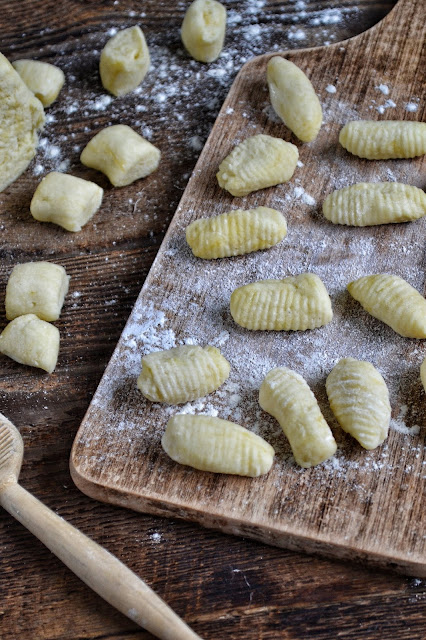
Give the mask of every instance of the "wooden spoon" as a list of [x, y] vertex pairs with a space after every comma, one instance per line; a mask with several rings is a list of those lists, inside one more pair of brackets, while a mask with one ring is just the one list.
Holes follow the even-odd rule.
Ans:
[[18, 484], [18, 479], [23, 457], [23, 441], [16, 427], [0, 413], [0, 504], [49, 548], [56, 555], [81, 579], [108, 602], [132, 620], [159, 638], [166, 640], [202, 640], [171, 609], [162, 599], [158, 596], [135, 574], [115, 557], [53, 512]]

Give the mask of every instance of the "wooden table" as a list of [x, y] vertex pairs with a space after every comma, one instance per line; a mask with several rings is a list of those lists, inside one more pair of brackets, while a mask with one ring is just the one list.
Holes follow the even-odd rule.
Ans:
[[[203, 638], [285, 639], [425, 639], [426, 581], [289, 552], [218, 533], [188, 523], [149, 516], [95, 502], [77, 490], [70, 477], [68, 462], [71, 444], [170, 221], [200, 151], [234, 77], [245, 60], [267, 51], [326, 44], [346, 39], [372, 26], [393, 7], [393, 0], [355, 2], [328, 0], [322, 2], [226, 1], [229, 12], [228, 36], [222, 59], [208, 67], [190, 60], [183, 51], [178, 33], [187, 3], [168, 0], [140, 2], [133, 0], [80, 1], [26, 0], [16, 3], [0, 0], [2, 23], [2, 52], [11, 60], [30, 56], [62, 67], [68, 80], [57, 102], [47, 110], [48, 118], [37, 157], [23, 176], [0, 195], [0, 224], [1, 238], [0, 293], [4, 290], [12, 265], [34, 259], [47, 259], [64, 265], [72, 281], [60, 321], [61, 345], [58, 367], [51, 376], [1, 357], [0, 410], [19, 427], [26, 445], [21, 484], [74, 525], [115, 554], [165, 599]], [[2, 640], [129, 639], [152, 637], [97, 597], [9, 515], [0, 511], [0, 636]], [[79, 153], [89, 138], [102, 127], [120, 122], [133, 126], [162, 149], [163, 159], [159, 172], [125, 189], [112, 189], [102, 176], [79, 164]], [[78, 235], [50, 225], [42, 225], [31, 218], [28, 207], [33, 191], [41, 177], [54, 168], [97, 181], [105, 189], [104, 204], [96, 216]], [[138, 93], [113, 101], [101, 87], [98, 76], [99, 53], [107, 39], [119, 28], [141, 24], [151, 50], [153, 68]], [[5, 326], [4, 293], [0, 295], [0, 328]]]

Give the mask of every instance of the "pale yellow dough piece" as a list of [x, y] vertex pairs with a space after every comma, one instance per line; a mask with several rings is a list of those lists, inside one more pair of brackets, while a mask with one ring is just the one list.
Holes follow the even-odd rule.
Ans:
[[199, 415], [180, 414], [169, 419], [162, 441], [163, 450], [175, 461], [181, 464], [190, 466], [198, 470], [255, 477], [265, 474], [269, 471], [273, 463], [274, 449], [264, 439], [245, 428], [232, 422], [214, 417]]
[[17, 317], [8, 324], [0, 335], [0, 352], [18, 362], [27, 365], [43, 369], [49, 373], [52, 373], [56, 366], [59, 350], [59, 346], [60, 338], [58, 329], [50, 323], [40, 319], [34, 314], [28, 314]]
[[186, 239], [195, 256], [206, 259], [213, 259], [244, 254], [271, 247], [281, 241], [287, 235], [287, 226], [285, 217], [278, 211], [265, 207], [258, 207], [250, 210], [243, 210], [239, 209], [210, 218], [204, 218], [193, 221], [186, 229]]
[[143, 33], [139, 26], [134, 26], [120, 31], [108, 41], [101, 53], [100, 62], [100, 74], [103, 87], [116, 96], [122, 96], [132, 91], [142, 82], [150, 67], [150, 56], [148, 47]]
[[382, 376], [371, 363], [350, 358], [346, 358], [339, 361], [328, 376], [326, 382], [326, 389], [331, 408], [336, 418], [343, 430], [353, 436], [364, 449], [371, 450], [382, 444], [388, 434], [391, 412], [388, 389]]
[[422, 122], [402, 121], [376, 121], [361, 120], [348, 122], [342, 129], [339, 135], [339, 142], [349, 152], [360, 157], [373, 160], [405, 158], [412, 158], [426, 153], [426, 123]]
[[286, 367], [280, 367], [272, 370], [268, 373], [261, 385], [259, 396], [259, 402], [262, 409], [277, 419], [290, 444], [296, 463], [303, 467], [308, 468], [321, 463], [335, 454], [337, 447], [334, 437], [321, 412], [315, 397], [303, 377]]
[[137, 381], [137, 385], [142, 394], [151, 401], [172, 404], [178, 404], [191, 401], [210, 393], [220, 387], [229, 376], [230, 368], [229, 362], [223, 357], [218, 349], [211, 346], [185, 345], [163, 351], [153, 352], [142, 358], [142, 371]]
[[310, 142], [316, 138], [322, 123], [322, 108], [320, 102], [310, 81], [303, 71], [296, 65], [290, 61], [280, 56], [274, 56], [267, 64], [267, 80], [271, 102], [274, 109], [277, 114], [291, 131], [303, 142]]
[[65, 297], [68, 291], [69, 277], [62, 266], [47, 261], [21, 263], [14, 267], [9, 278], [6, 288], [5, 306], [7, 319], [12, 320], [19, 316], [31, 313], [46, 321], [54, 321], [59, 318]]
[[235, 322], [245, 328], [252, 330], [296, 331], [317, 328], [330, 322], [333, 316], [330, 298], [324, 285], [317, 275], [309, 273], [305, 273], [297, 276], [292, 276], [279, 280], [263, 280], [243, 286], [234, 290], [231, 296], [230, 305], [231, 314]]
[[422, 189], [410, 185], [394, 182], [381, 182], [377, 183], [358, 183], [333, 192], [326, 197], [323, 204], [323, 213], [327, 219], [336, 224], [359, 226], [367, 226], [394, 223], [400, 223], [415, 220], [426, 215], [426, 195]]
[[376, 318], [387, 324], [396, 332], [404, 337], [423, 339], [426, 338], [426, 299], [405, 280], [395, 275], [385, 274], [376, 274], [362, 277], [348, 284], [347, 288], [349, 292], [363, 307], [369, 313]]
[[44, 107], [50, 106], [57, 98], [65, 82], [65, 77], [63, 71], [54, 65], [36, 60], [26, 59], [21, 59], [11, 63], [29, 89], [41, 102]]
[[25, 170], [35, 154], [38, 141], [37, 131], [43, 126], [45, 119], [43, 107], [41, 103], [28, 88], [17, 72], [5, 57], [0, 52], [0, 137], [1, 143], [0, 166], [0, 192], [19, 177]]
[[45, 176], [36, 189], [30, 204], [30, 210], [32, 215], [37, 221], [52, 222], [70, 231], [79, 232], [100, 207], [103, 196], [103, 189], [94, 183], [71, 175], [58, 172], [51, 172]]
[[113, 125], [102, 130], [91, 139], [82, 152], [80, 160], [85, 165], [103, 172], [114, 186], [119, 187], [127, 185], [150, 174], [158, 168], [161, 154], [159, 150], [127, 125]]
[[221, 162], [217, 176], [219, 186], [225, 189], [234, 196], [244, 196], [254, 191], [289, 181], [294, 173], [299, 156], [298, 150], [296, 146], [281, 139], [263, 134], [259, 134], [246, 139], [235, 147], [227, 157]]
[[185, 14], [181, 30], [181, 36], [183, 44], [189, 53], [195, 60], [208, 63], [217, 59], [222, 50], [225, 36], [227, 11], [223, 5], [215, 0], [195, 0], [188, 8]]
[[425, 391], [426, 393], [426, 358], [425, 358], [422, 363], [422, 364], [420, 368], [420, 374], [421, 380]]

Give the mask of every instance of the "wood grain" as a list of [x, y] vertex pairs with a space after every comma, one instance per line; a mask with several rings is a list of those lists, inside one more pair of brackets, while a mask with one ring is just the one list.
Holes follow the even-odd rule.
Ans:
[[[423, 393], [417, 376], [422, 357], [421, 343], [400, 338], [386, 327], [366, 317], [345, 292], [345, 284], [362, 274], [393, 271], [424, 291], [424, 219], [417, 225], [393, 225], [357, 230], [330, 225], [321, 215], [320, 204], [325, 193], [356, 181], [398, 180], [419, 186], [424, 184], [424, 158], [377, 163], [354, 158], [338, 147], [337, 138], [343, 122], [356, 118], [424, 119], [424, 104], [412, 113], [405, 106], [424, 92], [424, 24], [421, 0], [402, 0], [382, 23], [354, 39], [331, 47], [295, 51], [284, 54], [307, 73], [320, 95], [325, 113], [323, 128], [313, 144], [299, 146], [301, 165], [294, 182], [235, 200], [219, 189], [215, 177], [218, 165], [238, 141], [257, 133], [268, 133], [298, 143], [284, 126], [271, 116], [265, 85], [265, 67], [272, 54], [260, 56], [248, 62], [237, 76], [195, 168], [164, 241], [113, 356], [78, 433], [71, 455], [71, 469], [74, 482], [90, 496], [142, 511], [191, 519], [207, 526], [287, 548], [370, 562], [418, 576], [426, 577], [425, 518], [423, 489], [424, 435]], [[231, 385], [189, 411], [213, 411], [257, 429], [277, 449], [276, 464], [267, 477], [253, 480], [199, 473], [171, 462], [161, 449], [160, 439], [171, 410], [145, 401], [134, 387], [141, 354], [189, 340], [205, 344], [220, 344], [232, 367]], [[227, 306], [232, 288], [260, 278], [282, 276], [312, 270], [323, 278], [335, 304], [335, 320], [329, 326], [302, 336], [242, 331], [231, 322]], [[337, 435], [340, 454], [332, 463], [301, 473], [292, 462], [281, 434], [264, 413], [260, 418], [256, 392], [268, 369], [281, 364], [291, 366], [308, 379]], [[394, 421], [386, 446], [368, 455], [340, 434], [325, 402], [324, 379], [338, 358], [349, 355], [370, 360], [383, 371], [390, 390]], [[197, 216], [218, 214], [234, 207], [251, 208], [260, 205], [281, 209], [289, 218], [289, 241], [262, 254], [207, 263], [193, 258], [184, 244], [184, 227]], [[392, 85], [393, 111], [381, 97], [387, 94]], [[240, 399], [234, 413], [228, 409], [236, 394]], [[326, 90], [332, 84], [337, 93]]]

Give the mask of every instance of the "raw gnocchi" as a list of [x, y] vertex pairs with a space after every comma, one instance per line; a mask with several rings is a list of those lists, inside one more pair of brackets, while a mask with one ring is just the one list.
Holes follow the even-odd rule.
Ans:
[[0, 336], [0, 352], [19, 363], [43, 369], [49, 373], [52, 373], [56, 366], [59, 350], [59, 346], [60, 338], [58, 329], [53, 325], [39, 318], [34, 314], [26, 314], [13, 319], [4, 329]]
[[371, 450], [382, 444], [387, 437], [391, 414], [388, 389], [382, 376], [371, 363], [351, 358], [340, 359], [326, 379], [326, 389], [331, 408], [336, 418], [343, 430], [355, 438], [364, 449]]
[[217, 348], [211, 346], [201, 347], [197, 345], [185, 345], [163, 351], [153, 352], [142, 358], [142, 370], [137, 382], [138, 388], [145, 397], [154, 402], [163, 402], [169, 404], [178, 404], [191, 401], [210, 393], [220, 387], [229, 376], [230, 365]]
[[362, 304], [364, 309], [376, 318], [387, 324], [396, 332], [404, 337], [421, 339], [426, 338], [426, 301], [421, 294], [403, 279], [395, 275], [382, 273], [362, 277], [348, 284], [347, 288], [352, 297]]
[[80, 157], [81, 162], [85, 165], [103, 172], [114, 186], [119, 187], [127, 185], [150, 174], [158, 168], [161, 154], [159, 150], [127, 125], [112, 125], [100, 131], [87, 144]]
[[217, 59], [222, 50], [225, 36], [227, 11], [223, 5], [215, 0], [195, 0], [188, 8], [185, 14], [181, 30], [181, 35], [182, 41], [189, 54], [196, 60], [202, 62], [212, 62]]
[[287, 226], [285, 217], [279, 212], [273, 209], [265, 207], [258, 207], [250, 210], [239, 209], [210, 218], [204, 218], [193, 221], [186, 229], [186, 240], [195, 256], [206, 259], [213, 259], [244, 254], [271, 247], [281, 241], [287, 235]]
[[145, 37], [139, 26], [133, 26], [120, 31], [107, 42], [101, 53], [99, 70], [103, 87], [115, 96], [122, 96], [132, 91], [143, 81], [150, 67], [150, 56]]
[[337, 448], [336, 442], [330, 429], [321, 412], [314, 395], [303, 377], [286, 367], [279, 367], [270, 371], [265, 378], [260, 388], [259, 401], [261, 408], [277, 419], [290, 444], [296, 463], [303, 467], [308, 468], [318, 464], [333, 456]]
[[295, 170], [299, 156], [298, 150], [296, 146], [281, 139], [263, 134], [259, 134], [246, 139], [237, 145], [221, 163], [217, 175], [219, 186], [227, 190], [231, 195], [239, 197], [247, 195], [254, 191], [279, 184], [290, 180]]
[[162, 446], [165, 452], [176, 462], [204, 471], [232, 474], [243, 476], [256, 477], [267, 473], [271, 468], [275, 452], [272, 446], [259, 436], [245, 428], [232, 422], [214, 417], [199, 415], [180, 414], [173, 417], [169, 420], [164, 434], [162, 438]]
[[60, 265], [43, 261], [29, 262], [15, 265], [8, 280], [6, 288], [5, 306], [7, 319], [12, 320], [19, 316], [32, 313], [36, 315], [41, 319], [47, 321], [53, 321], [59, 319], [65, 296], [68, 292], [69, 278], [64, 268]]
[[48, 107], [56, 100], [65, 82], [65, 77], [63, 71], [59, 68], [51, 64], [35, 60], [27, 59], [21, 59], [12, 63], [13, 66], [32, 93], [38, 98], [44, 107]]
[[359, 157], [373, 160], [405, 158], [412, 158], [426, 153], [426, 123], [406, 121], [376, 121], [360, 120], [348, 122], [342, 129], [339, 136], [339, 142], [349, 152]]
[[422, 189], [413, 186], [395, 182], [386, 182], [382, 183], [358, 183], [333, 192], [326, 197], [323, 204], [323, 212], [325, 217], [333, 223], [356, 226], [367, 226], [391, 223], [397, 223], [415, 220], [426, 215], [426, 195]]
[[296, 65], [290, 61], [280, 56], [275, 56], [267, 63], [267, 81], [271, 103], [276, 113], [294, 134], [303, 142], [310, 142], [316, 138], [322, 123], [322, 108], [320, 102], [310, 81], [303, 71]]
[[30, 204], [30, 212], [37, 221], [50, 222], [58, 225], [71, 232], [78, 232], [93, 216], [100, 207], [103, 196], [103, 189], [93, 182], [59, 172], [51, 172], [45, 176], [36, 189]]
[[304, 273], [297, 276], [292, 276], [279, 280], [265, 280], [246, 285], [234, 290], [231, 296], [230, 307], [231, 314], [235, 322], [246, 329], [256, 330], [293, 331], [311, 329], [322, 326], [330, 322], [333, 316], [330, 297], [323, 283], [317, 275], [310, 273]]

